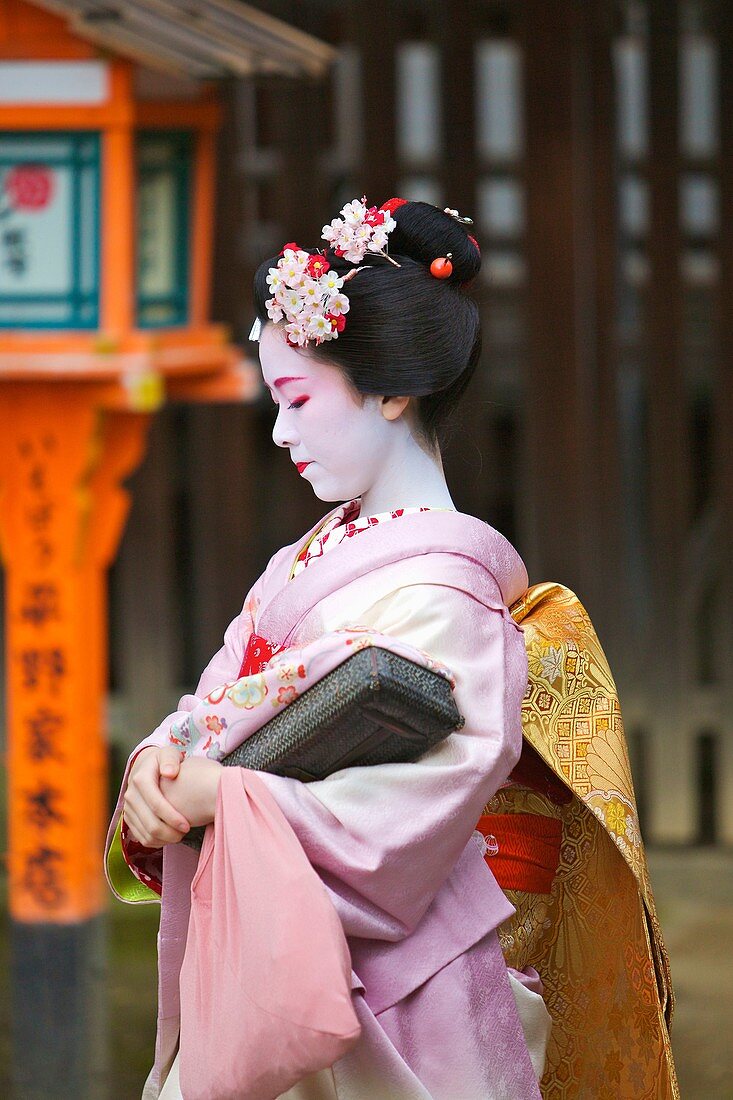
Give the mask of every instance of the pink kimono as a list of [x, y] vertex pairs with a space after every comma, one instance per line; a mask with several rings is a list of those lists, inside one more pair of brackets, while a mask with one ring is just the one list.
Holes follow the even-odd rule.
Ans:
[[[352, 539], [342, 524], [347, 505], [327, 516], [340, 537], [332, 547], [296, 567], [296, 557], [324, 521], [297, 543], [276, 553], [226, 632], [223, 646], [204, 672], [196, 691], [140, 745], [174, 743], [185, 750], [221, 757], [333, 666], [334, 646], [384, 643], [418, 660], [432, 662], [454, 678], [456, 702], [466, 725], [414, 763], [347, 768], [313, 784], [262, 773], [263, 778], [329, 893], [346, 934], [352, 958], [354, 1004], [363, 1032], [355, 1047], [331, 1067], [287, 1092], [288, 1099], [335, 1097], [356, 1100], [530, 1100], [541, 1095], [515, 999], [519, 979], [538, 1004], [537, 1028], [541, 1031], [547, 1014], [529, 976], [508, 974], [495, 930], [514, 910], [489, 871], [473, 831], [487, 801], [509, 775], [521, 750], [521, 703], [528, 679], [524, 637], [506, 609], [527, 588], [527, 573], [518, 553], [500, 533], [476, 518], [448, 510], [409, 510], [388, 522], [374, 522]], [[178, 980], [184, 950], [196, 853], [183, 845], [171, 845], [134, 867], [142, 881], [163, 882], [159, 943], [159, 1004], [156, 1058], [143, 1097], [157, 1098], [177, 1051], [180, 1006]], [[276, 654], [260, 673], [238, 678], [251, 634], [264, 638]], [[121, 811], [127, 772], [108, 836], [109, 851]]]

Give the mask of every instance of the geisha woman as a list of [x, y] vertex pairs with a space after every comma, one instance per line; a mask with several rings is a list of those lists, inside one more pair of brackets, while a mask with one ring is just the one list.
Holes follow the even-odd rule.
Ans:
[[538, 1096], [550, 1024], [537, 971], [507, 968], [496, 931], [514, 911], [489, 869], [474, 829], [482, 811], [518, 762], [522, 744], [521, 705], [528, 678], [524, 635], [507, 608], [527, 590], [527, 571], [513, 546], [487, 523], [457, 511], [446, 483], [440, 449], [448, 423], [480, 359], [479, 310], [463, 289], [480, 271], [480, 249], [457, 212], [393, 198], [378, 209], [354, 200], [323, 231], [328, 248], [310, 251], [291, 244], [256, 272], [255, 294], [262, 379], [277, 409], [272, 441], [289, 452], [296, 471], [331, 508], [313, 529], [272, 556], [192, 694], [132, 753], [108, 839], [110, 883], [125, 900], [161, 900], [159, 1015], [155, 1062], [143, 1098], [181, 1098], [178, 985], [195, 854], [180, 842], [190, 827], [214, 822], [224, 756], [316, 680], [319, 657], [335, 640], [344, 647], [376, 638], [449, 669], [464, 726], [416, 761], [344, 769], [313, 783], [265, 773], [260, 775], [325, 887], [346, 936], [353, 968], [352, 1000], [362, 1033], [349, 1053], [281, 1094], [291, 1100], [428, 1100], [528, 1100]]

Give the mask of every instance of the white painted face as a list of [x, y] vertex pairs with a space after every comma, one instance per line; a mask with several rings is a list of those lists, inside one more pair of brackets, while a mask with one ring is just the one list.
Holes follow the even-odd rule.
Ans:
[[310, 483], [316, 496], [327, 502], [348, 500], [364, 494], [382, 477], [390, 461], [396, 434], [396, 422], [385, 418], [381, 412], [382, 398], [377, 395], [365, 395], [362, 405], [356, 398], [341, 369], [288, 345], [281, 330], [272, 324], [265, 324], [260, 337], [259, 352], [263, 379], [278, 410], [272, 436], [275, 444], [288, 450], [301, 475]]

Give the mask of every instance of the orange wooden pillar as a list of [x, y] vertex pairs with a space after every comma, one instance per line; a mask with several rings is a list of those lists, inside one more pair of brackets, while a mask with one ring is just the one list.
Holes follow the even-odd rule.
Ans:
[[0, 534], [6, 577], [6, 610], [9, 747], [9, 833], [10, 913], [16, 921], [81, 921], [99, 912], [104, 902], [98, 862], [105, 821], [106, 750], [102, 709], [105, 688], [106, 572], [115, 551], [129, 503], [120, 482], [135, 468], [142, 454], [147, 415], [102, 411], [95, 400], [97, 386], [63, 383], [54, 387], [19, 382], [0, 387], [0, 415], [5, 426]]
[[8, 703], [9, 855], [12, 978], [13, 1084], [17, 1096], [85, 1097], [103, 1095], [105, 1034], [105, 990], [100, 978], [105, 964], [103, 909], [107, 906], [99, 863], [107, 815], [107, 755], [103, 709], [106, 674], [106, 571], [116, 548], [129, 504], [121, 483], [141, 458], [148, 418], [144, 413], [103, 410], [100, 386], [67, 382], [42, 386], [32, 381], [0, 385], [0, 413], [5, 429], [1, 471], [0, 543], [5, 570]]

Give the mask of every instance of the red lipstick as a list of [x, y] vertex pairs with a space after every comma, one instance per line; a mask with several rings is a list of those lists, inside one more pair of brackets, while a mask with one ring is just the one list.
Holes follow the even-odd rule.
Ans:
[[307, 462], [300, 462], [296, 463], [296, 467], [300, 475], [304, 470], [310, 463], [309, 461]]

